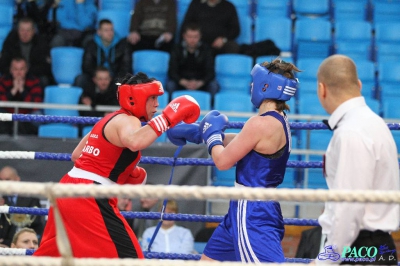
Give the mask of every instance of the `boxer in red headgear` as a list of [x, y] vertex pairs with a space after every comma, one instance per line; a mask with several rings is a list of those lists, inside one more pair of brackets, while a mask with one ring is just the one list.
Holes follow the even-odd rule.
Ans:
[[[146, 176], [146, 171], [137, 165], [141, 156], [141, 150], [152, 144], [163, 132], [181, 122], [192, 123], [196, 121], [201, 113], [198, 103], [191, 96], [181, 96], [171, 101], [161, 114], [153, 118], [159, 104], [157, 98], [164, 93], [162, 83], [142, 73], [136, 75], [129, 74], [122, 80], [118, 90], [118, 98], [121, 109], [105, 116], [93, 128], [80, 142], [73, 152], [71, 159], [74, 163], [74, 167], [61, 179], [60, 183], [109, 185], [138, 184], [145, 182]], [[73, 257], [134, 258], [143, 258], [143, 254], [137, 239], [132, 230], [118, 210], [116, 198], [105, 199], [101, 198], [66, 198], [57, 200], [57, 206], [61, 214], [65, 228], [71, 244]], [[34, 256], [60, 256], [56, 241], [56, 232], [53, 209], [50, 208], [48, 219], [39, 249], [35, 251]], [[141, 122], [148, 122], [148, 124], [142, 127]]]

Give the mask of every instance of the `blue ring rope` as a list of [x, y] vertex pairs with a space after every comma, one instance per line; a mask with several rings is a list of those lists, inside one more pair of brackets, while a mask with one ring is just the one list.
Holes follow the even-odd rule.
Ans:
[[[99, 121], [103, 117], [87, 117], [65, 116], [37, 115], [28, 114], [12, 114], [12, 121], [30, 122], [45, 123], [60, 123], [83, 124], [94, 124]], [[313, 129], [317, 130], [328, 129], [328, 128], [324, 123], [320, 122], [289, 122], [290, 126], [292, 130], [299, 129]], [[228, 128], [235, 129], [241, 129], [245, 122], [229, 122]], [[390, 130], [400, 130], [400, 123], [387, 123]], [[147, 123], [142, 123], [143, 126]]]

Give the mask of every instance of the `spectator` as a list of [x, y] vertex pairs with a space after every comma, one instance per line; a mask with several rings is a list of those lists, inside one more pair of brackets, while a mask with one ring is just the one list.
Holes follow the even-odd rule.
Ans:
[[[17, 226], [17, 232], [23, 227], [28, 227], [33, 229], [38, 234], [38, 238], [40, 238], [43, 232], [44, 226], [44, 220], [42, 216], [33, 216], [26, 214], [22, 222], [21, 219], [19, 219], [23, 217], [18, 217], [17, 221], [13, 221], [13, 217], [10, 218], [12, 224], [14, 222]], [[12, 195], [4, 195], [5, 204], [9, 206], [28, 207], [41, 207], [40, 202], [41, 201], [37, 198], [20, 196], [16, 194]], [[21, 179], [18, 174], [15, 168], [8, 166], [4, 166], [0, 171], [0, 181], [14, 181], [19, 182]]]
[[29, 72], [39, 78], [43, 88], [48, 85], [54, 83], [54, 81], [51, 70], [50, 57], [50, 48], [45, 38], [37, 33], [35, 30], [35, 22], [30, 18], [23, 18], [18, 21], [17, 29], [10, 32], [4, 41], [0, 59], [0, 71], [3, 75], [9, 73], [11, 60], [16, 57], [22, 57], [26, 60], [27, 64], [34, 67], [30, 68]]
[[[117, 202], [117, 206], [120, 211], [131, 211], [132, 207], [132, 202], [130, 198], [122, 197], [118, 197]], [[124, 217], [125, 219], [128, 223], [133, 230], [133, 225], [134, 219], [132, 218], [128, 218]]]
[[[154, 241], [151, 246], [150, 251], [155, 252], [163, 252], [174, 253], [189, 254], [193, 252], [194, 248], [194, 239], [192, 234], [190, 230], [186, 228], [176, 225], [175, 221], [169, 220], [163, 220], [162, 224], [154, 239]], [[148, 228], [144, 231], [142, 239], [142, 246], [143, 250], [147, 250], [153, 235], [156, 229], [156, 225], [152, 227]], [[173, 200], [169, 200], [166, 205], [165, 209], [165, 213], [178, 213], [178, 207], [177, 202]]]
[[36, 232], [33, 229], [24, 227], [26, 228], [23, 228], [14, 235], [11, 245], [11, 248], [34, 249], [37, 250], [38, 246], [38, 242], [39, 243]]
[[27, 17], [31, 18], [36, 24], [39, 32], [38, 33], [47, 37], [50, 33], [51, 34], [55, 27], [55, 24], [53, 24], [53, 21], [49, 21], [48, 18], [49, 11], [53, 6], [56, 0], [44, 0], [40, 1], [34, 0], [16, 0], [16, 9], [17, 9], [15, 17], [18, 20], [23, 19], [21, 18]]
[[93, 0], [60, 0], [57, 6], [57, 21], [59, 26], [56, 34], [51, 41], [50, 48], [62, 46], [71, 46], [84, 47], [86, 42], [91, 38], [94, 32], [97, 15], [97, 8]]
[[[9, 101], [32, 102], [39, 103], [43, 101], [43, 89], [40, 85], [39, 79], [31, 74], [28, 73], [28, 65], [25, 59], [21, 57], [16, 57], [11, 60], [10, 73], [12, 74], [7, 74], [0, 77], [0, 101]], [[31, 123], [25, 122], [19, 124], [18, 134], [37, 134], [37, 126]], [[0, 133], [12, 134], [12, 122], [4, 122], [4, 126], [1, 126]], [[38, 110], [32, 109], [19, 109], [18, 113], [26, 114], [38, 112]], [[15, 113], [14, 108], [4, 108], [4, 111], [10, 113]]]
[[[140, 219], [135, 219], [134, 224], [134, 230], [135, 234], [139, 239], [140, 242], [141, 240], [141, 236], [142, 236], [145, 229], [149, 228], [149, 227], [157, 225], [158, 220]], [[158, 208], [157, 203], [159, 202], [158, 198], [144, 198], [140, 199], [140, 209], [134, 211], [143, 212], [157, 212]], [[146, 184], [150, 184], [149, 182]]]
[[109, 70], [113, 79], [123, 76], [127, 73], [131, 73], [132, 67], [132, 63], [131, 54], [128, 52], [126, 39], [121, 39], [114, 31], [113, 25], [111, 21], [107, 19], [104, 19], [99, 22], [99, 26], [97, 32], [92, 40], [88, 41], [84, 49], [84, 53], [82, 63], [82, 72], [84, 73], [76, 78], [75, 85], [83, 88], [87, 86], [91, 77], [94, 77], [97, 66], [104, 66]]
[[175, 0], [139, 0], [135, 6], [135, 10], [130, 23], [130, 33], [127, 38], [130, 45], [131, 53], [137, 50], [150, 49], [155, 49], [169, 52], [172, 48], [177, 25], [176, 4]]
[[[321, 243], [324, 243], [325, 237], [326, 236], [322, 235], [322, 230], [321, 226], [316, 226], [316, 227], [306, 230], [302, 231], [300, 241], [298, 245], [296, 253], [295, 258], [304, 258], [313, 259], [317, 257], [320, 252], [321, 248]], [[322, 249], [323, 251], [323, 247], [322, 245]]]
[[[95, 69], [94, 75], [91, 82], [90, 82], [83, 88], [83, 92], [80, 100], [82, 104], [91, 106], [93, 108], [97, 105], [113, 105], [117, 106], [118, 102], [116, 94], [116, 85], [112, 82], [112, 78], [110, 73], [108, 69], [104, 67], [100, 66]], [[101, 112], [92, 110], [94, 111], [80, 111], [80, 116], [93, 116], [97, 117], [104, 116], [106, 112]]]
[[169, 79], [167, 89], [171, 95], [174, 90], [200, 90], [209, 92], [213, 96], [217, 93], [219, 88], [215, 79], [214, 59], [212, 49], [201, 41], [201, 35], [200, 28], [195, 24], [187, 24], [184, 29], [182, 34], [183, 40], [180, 44], [176, 44], [171, 53], [171, 57], [169, 63]]
[[200, 25], [202, 36], [202, 41], [212, 47], [215, 55], [223, 53], [240, 53], [240, 48], [235, 39], [240, 35], [240, 26], [235, 6], [227, 0], [192, 0], [189, 6], [182, 25], [182, 29], [189, 23], [196, 23]]
[[[0, 213], [0, 248], [9, 248], [11, 245], [12, 239], [14, 235], [16, 232], [16, 226], [9, 222], [9, 218], [7, 217], [5, 213]], [[0, 206], [3, 206], [5, 202], [4, 198], [0, 196]]]

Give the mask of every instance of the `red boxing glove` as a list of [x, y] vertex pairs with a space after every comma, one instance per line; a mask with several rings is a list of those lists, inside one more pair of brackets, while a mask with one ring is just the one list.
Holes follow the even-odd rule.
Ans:
[[159, 136], [168, 129], [173, 127], [177, 124], [182, 121], [189, 124], [195, 122], [198, 118], [200, 114], [200, 109], [199, 105], [196, 100], [192, 97], [188, 95], [184, 95], [176, 98], [171, 101], [168, 105], [162, 112], [162, 114], [150, 120], [148, 124], [157, 134]]
[[145, 185], [147, 180], [147, 173], [145, 169], [141, 167], [138, 166], [137, 165], [129, 176], [125, 183], [125, 184], [138, 185]]

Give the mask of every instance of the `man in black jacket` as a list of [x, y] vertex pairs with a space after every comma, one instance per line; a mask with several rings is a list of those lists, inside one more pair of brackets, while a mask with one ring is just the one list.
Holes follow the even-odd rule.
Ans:
[[167, 90], [171, 93], [176, 90], [200, 90], [210, 92], [211, 96], [213, 97], [219, 88], [215, 78], [214, 59], [211, 48], [205, 44], [201, 42], [201, 32], [199, 26], [196, 24], [187, 24], [184, 29], [183, 34], [183, 41], [175, 46], [172, 51], [169, 63], [169, 69], [168, 73], [170, 79], [167, 86]]
[[225, 53], [240, 53], [240, 48], [235, 39], [240, 35], [240, 26], [238, 17], [235, 6], [230, 2], [226, 0], [192, 0], [185, 15], [182, 25], [182, 29], [189, 23], [196, 23], [199, 25], [202, 32], [202, 41], [207, 44], [213, 49], [214, 55]]
[[[44, 220], [43, 216], [39, 216], [20, 214], [7, 214], [10, 218], [11, 223], [17, 226], [17, 232], [18, 228], [27, 227], [34, 229], [38, 235], [39, 240], [40, 239], [44, 229]], [[2, 195], [5, 201], [5, 205], [11, 206], [24, 207], [36, 207], [40, 208], [41, 206], [39, 198], [21, 196], [16, 194], [9, 195]], [[0, 181], [19, 181], [21, 180], [15, 168], [8, 166], [4, 166], [0, 171]]]
[[96, 68], [99, 66], [105, 66], [110, 72], [113, 80], [128, 73], [132, 73], [132, 61], [130, 52], [127, 49], [127, 45], [126, 38], [120, 38], [114, 31], [113, 23], [108, 19], [101, 19], [97, 31], [93, 39], [88, 42], [84, 48], [84, 53], [82, 63], [82, 74], [77, 77], [75, 81], [76, 86], [84, 88], [90, 83], [90, 79], [94, 76]]
[[8, 74], [10, 68], [11, 60], [16, 57], [21, 57], [25, 58], [29, 66], [30, 73], [40, 78], [42, 88], [48, 85], [54, 83], [54, 81], [51, 70], [50, 57], [50, 48], [45, 37], [36, 33], [34, 21], [30, 18], [26, 17], [18, 21], [17, 29], [10, 32], [3, 43], [0, 59], [0, 73], [4, 74]]

